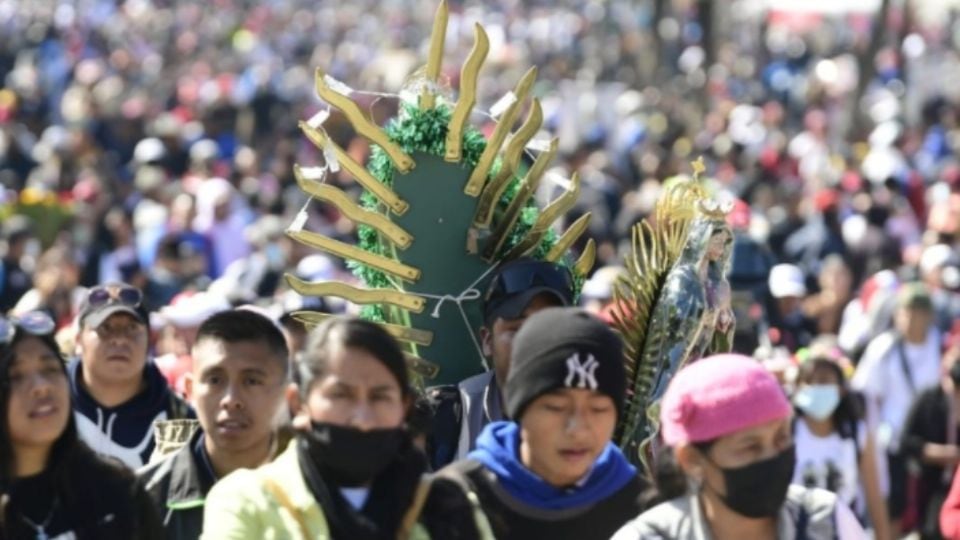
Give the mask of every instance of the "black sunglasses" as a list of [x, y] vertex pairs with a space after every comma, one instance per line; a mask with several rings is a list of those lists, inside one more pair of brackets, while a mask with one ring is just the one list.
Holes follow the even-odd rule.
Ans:
[[530, 261], [508, 266], [501, 271], [494, 280], [488, 290], [485, 300], [487, 301], [524, 292], [534, 287], [544, 286], [554, 290], [566, 300], [567, 304], [571, 304], [573, 299], [573, 282], [572, 275], [566, 267], [552, 263], [540, 261]]
[[130, 286], [110, 287], [98, 286], [90, 289], [87, 298], [87, 304], [90, 309], [98, 308], [111, 303], [116, 303], [133, 308], [139, 307], [143, 299], [142, 292], [138, 289]]
[[0, 317], [0, 344], [9, 345], [13, 341], [19, 330], [35, 336], [51, 335], [56, 330], [56, 325], [54, 321], [49, 315], [44, 312], [38, 311], [33, 311], [20, 316], [6, 318]]

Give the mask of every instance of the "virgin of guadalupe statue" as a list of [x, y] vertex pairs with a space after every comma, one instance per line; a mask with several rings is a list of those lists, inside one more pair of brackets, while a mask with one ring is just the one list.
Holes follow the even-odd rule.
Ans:
[[658, 359], [657, 374], [648, 399], [651, 404], [659, 400], [672, 376], [687, 363], [713, 352], [728, 351], [735, 326], [730, 301], [730, 288], [725, 276], [732, 249], [733, 236], [724, 214], [717, 206], [702, 200], [698, 204], [698, 215], [690, 225], [687, 241], [678, 259], [667, 276], [651, 318], [651, 329], [644, 347], [644, 355]]
[[624, 338], [628, 391], [623, 415], [615, 438], [636, 464], [647, 465], [646, 444], [655, 437], [659, 426], [658, 403], [673, 375], [687, 363], [707, 355], [731, 350], [735, 319], [730, 305], [731, 291], [726, 276], [732, 251], [733, 234], [726, 221], [728, 208], [711, 200], [698, 179], [703, 164], [694, 163], [695, 175], [691, 178], [677, 178], [667, 182], [652, 219], [644, 220], [633, 229], [633, 252], [627, 259], [627, 271], [615, 289], [614, 325]]

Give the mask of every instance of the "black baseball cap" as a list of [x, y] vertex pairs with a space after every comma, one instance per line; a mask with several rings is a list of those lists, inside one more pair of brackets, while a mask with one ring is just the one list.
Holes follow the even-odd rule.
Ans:
[[112, 282], [106, 284], [93, 287], [88, 291], [82, 302], [78, 316], [81, 327], [98, 327], [111, 316], [118, 313], [127, 313], [143, 325], [148, 326], [149, 317], [143, 305], [143, 296], [141, 290], [128, 284], [119, 282]]
[[527, 258], [523, 258], [508, 263], [501, 267], [492, 280], [484, 297], [484, 322], [489, 325], [496, 317], [508, 320], [520, 318], [524, 311], [535, 297], [545, 294], [554, 298], [560, 307], [570, 306], [573, 302], [573, 280], [569, 269], [559, 264]]

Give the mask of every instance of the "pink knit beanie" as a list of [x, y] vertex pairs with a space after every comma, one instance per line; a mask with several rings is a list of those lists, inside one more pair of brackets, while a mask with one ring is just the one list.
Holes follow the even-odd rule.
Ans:
[[791, 405], [775, 378], [756, 361], [748, 357], [735, 354], [722, 354], [699, 360], [680, 370], [672, 380], [661, 402], [661, 431], [665, 444], [672, 446], [707, 441], [772, 421], [789, 417], [792, 413]]

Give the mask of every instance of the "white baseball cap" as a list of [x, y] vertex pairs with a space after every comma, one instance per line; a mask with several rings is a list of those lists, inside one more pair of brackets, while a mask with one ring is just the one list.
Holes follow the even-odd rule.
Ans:
[[772, 296], [776, 298], [793, 297], [803, 297], [807, 293], [804, 276], [802, 270], [797, 266], [790, 264], [778, 264], [772, 268], [768, 280], [768, 285]]

